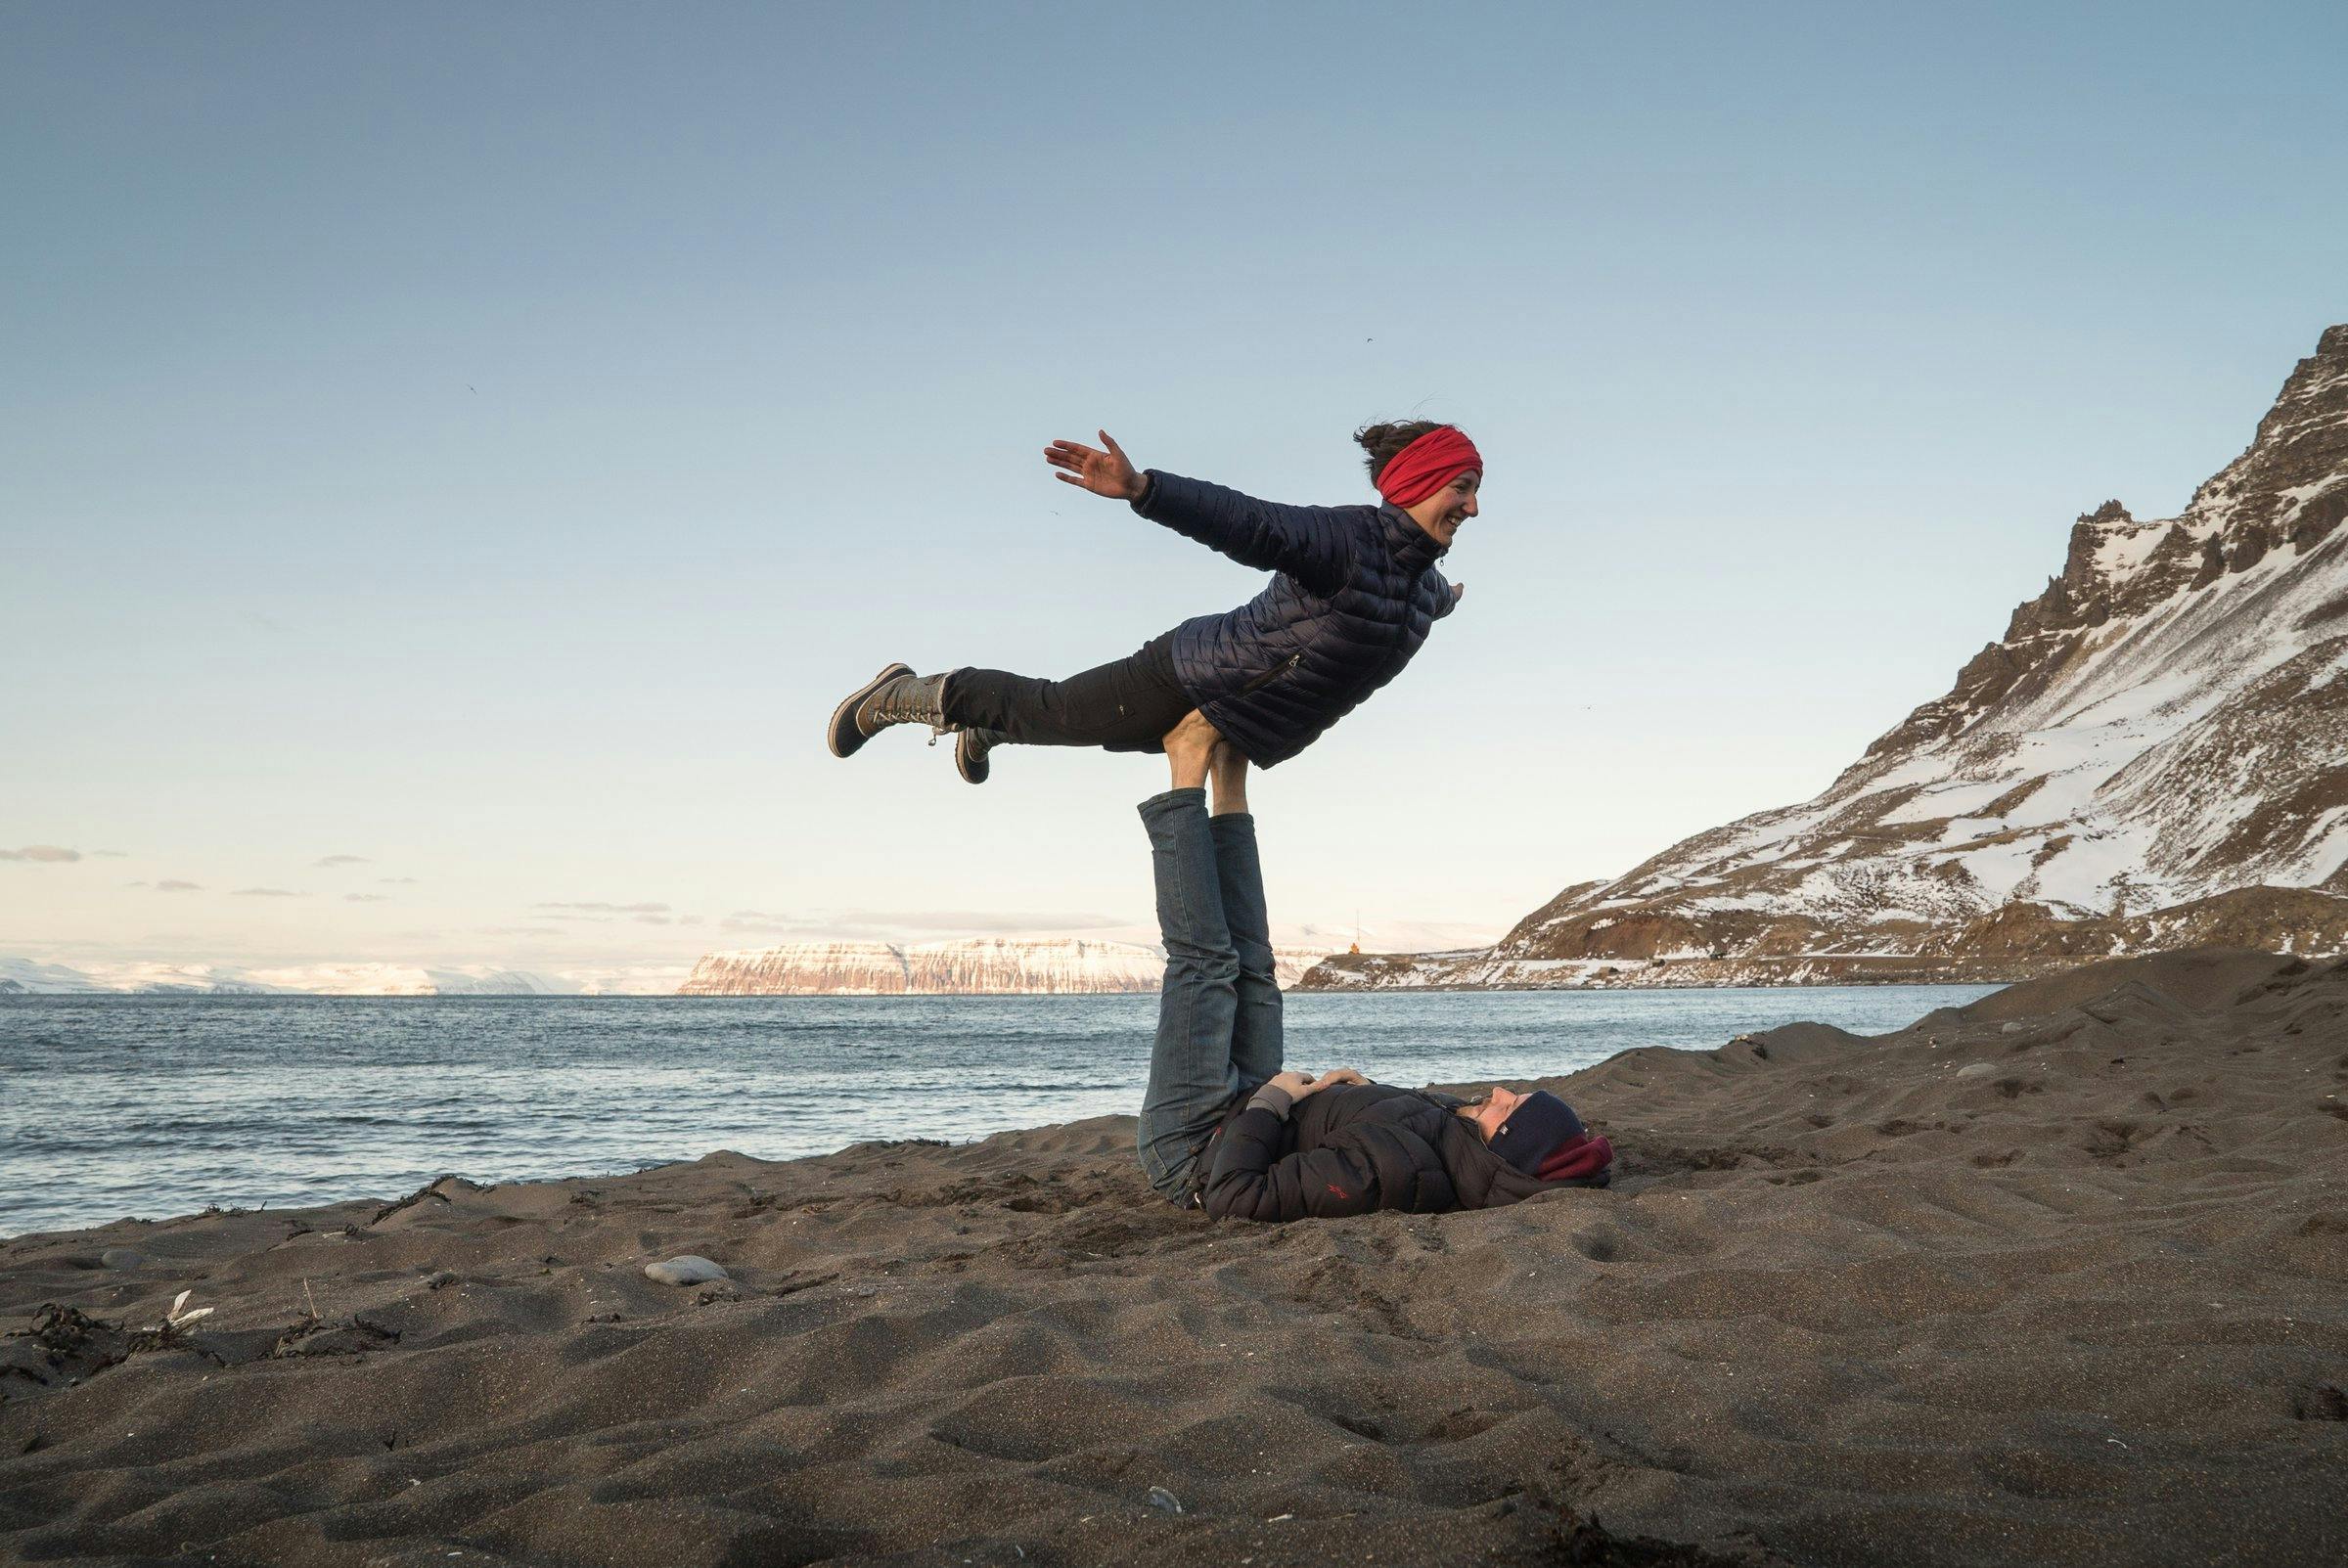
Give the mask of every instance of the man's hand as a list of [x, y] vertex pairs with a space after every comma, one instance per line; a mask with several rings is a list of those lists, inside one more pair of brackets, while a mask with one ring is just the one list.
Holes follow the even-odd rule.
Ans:
[[1054, 477], [1109, 499], [1132, 500], [1142, 495], [1146, 483], [1115, 440], [1103, 430], [1096, 432], [1107, 450], [1100, 450], [1075, 441], [1056, 440], [1044, 451], [1048, 463], [1060, 470]]
[[1289, 1095], [1292, 1100], [1298, 1100], [1324, 1089], [1344, 1084], [1359, 1084], [1369, 1082], [1356, 1069], [1340, 1067], [1316, 1079], [1311, 1075], [1296, 1071], [1285, 1071], [1268, 1080], [1266, 1086], [1282, 1089]]

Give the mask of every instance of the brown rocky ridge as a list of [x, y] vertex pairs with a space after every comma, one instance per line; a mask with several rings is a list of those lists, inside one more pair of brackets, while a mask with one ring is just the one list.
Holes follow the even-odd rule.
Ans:
[[2243, 454], [2200, 486], [2179, 517], [2142, 521], [2113, 500], [2077, 518], [2061, 572], [1961, 670], [1952, 689], [1891, 728], [1816, 798], [1697, 833], [1613, 880], [1570, 886], [1488, 949], [1449, 954], [1334, 956], [1304, 976], [1304, 988], [1641, 986], [2021, 979], [2107, 956], [2214, 944], [2318, 954], [2348, 952], [2348, 325], [2337, 326], [2295, 368]]

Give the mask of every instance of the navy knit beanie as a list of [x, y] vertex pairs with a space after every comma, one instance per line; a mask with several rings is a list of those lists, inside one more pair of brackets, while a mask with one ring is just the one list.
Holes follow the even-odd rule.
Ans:
[[1508, 1165], [1528, 1176], [1536, 1174], [1543, 1160], [1556, 1149], [1584, 1134], [1584, 1127], [1570, 1105], [1544, 1090], [1527, 1095], [1491, 1137], [1489, 1145]]

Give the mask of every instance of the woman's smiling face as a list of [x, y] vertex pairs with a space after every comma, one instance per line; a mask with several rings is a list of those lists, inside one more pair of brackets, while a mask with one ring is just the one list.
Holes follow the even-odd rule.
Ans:
[[1480, 470], [1465, 470], [1431, 495], [1406, 509], [1415, 521], [1439, 544], [1447, 548], [1451, 545], [1462, 521], [1478, 515], [1477, 493], [1480, 488]]

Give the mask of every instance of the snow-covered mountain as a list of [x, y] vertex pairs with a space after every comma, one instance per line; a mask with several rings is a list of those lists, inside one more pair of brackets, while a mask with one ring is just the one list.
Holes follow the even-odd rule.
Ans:
[[249, 969], [224, 965], [149, 963], [99, 963], [82, 968], [0, 957], [0, 995], [95, 993], [381, 995], [384, 996], [552, 995], [576, 993], [580, 987], [534, 973], [483, 966], [434, 967], [384, 963], [356, 963]]
[[436, 967], [379, 962], [360, 962], [256, 969], [248, 977], [272, 990], [326, 995], [434, 996], [518, 996], [576, 994], [578, 986], [534, 972], [480, 965]]
[[108, 989], [81, 971], [63, 965], [0, 956], [0, 995], [96, 992]]
[[2063, 568], [1960, 674], [1950, 693], [1914, 710], [1815, 798], [1694, 835], [1614, 880], [1570, 886], [1489, 949], [1457, 954], [1332, 959], [1305, 983], [1316, 986], [1768, 983], [1866, 978], [2009, 978], [2113, 953], [2190, 944], [2252, 945], [2319, 953], [2348, 948], [2348, 326], [2332, 327], [2294, 370], [2245, 453], [2202, 485], [2178, 518], [2140, 521], [2115, 500], [2077, 519]]
[[[903, 946], [874, 942], [800, 942], [760, 949], [713, 953], [702, 958], [678, 993], [687, 995], [928, 995], [1155, 993], [1163, 976], [1164, 951], [1152, 945], [1071, 937], [1040, 939], [992, 937]], [[1275, 950], [1280, 983], [1290, 986], [1328, 952], [1326, 948]]]

